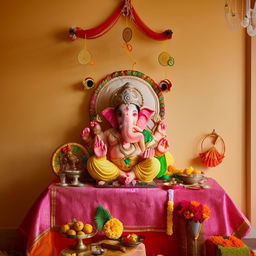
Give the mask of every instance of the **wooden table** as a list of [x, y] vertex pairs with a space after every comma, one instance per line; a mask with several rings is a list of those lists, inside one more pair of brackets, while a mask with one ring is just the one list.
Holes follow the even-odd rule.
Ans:
[[[125, 250], [126, 248], [125, 252], [123, 252], [115, 250], [105, 249], [106, 250], [104, 254], [101, 255], [108, 256], [146, 256], [145, 244], [141, 243], [135, 247], [126, 247]], [[90, 248], [90, 246], [88, 246], [88, 250], [84, 252], [76, 253], [76, 256], [91, 256], [92, 254]], [[72, 253], [75, 251], [73, 250], [66, 249], [62, 251], [61, 256], [72, 255]], [[109, 242], [104, 240], [100, 242], [94, 245], [102, 244], [100, 243], [105, 242]], [[118, 243], [116, 242], [114, 241], [114, 243]], [[113, 245], [113, 240], [112, 243]]]

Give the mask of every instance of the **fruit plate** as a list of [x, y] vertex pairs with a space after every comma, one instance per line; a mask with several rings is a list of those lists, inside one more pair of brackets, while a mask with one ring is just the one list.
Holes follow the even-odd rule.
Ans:
[[135, 247], [144, 241], [144, 237], [140, 235], [138, 235], [136, 241], [126, 241], [127, 237], [128, 236], [124, 236], [119, 239], [120, 243], [125, 246], [128, 247]]
[[76, 239], [87, 239], [92, 237], [96, 235], [97, 233], [97, 229], [93, 229], [93, 231], [91, 233], [82, 235], [72, 235], [66, 234], [61, 232], [62, 235], [67, 238]]

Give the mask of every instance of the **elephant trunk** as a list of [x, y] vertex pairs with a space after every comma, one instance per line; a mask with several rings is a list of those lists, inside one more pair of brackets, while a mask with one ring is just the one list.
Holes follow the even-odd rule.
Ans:
[[135, 143], [141, 141], [143, 139], [143, 135], [142, 131], [138, 131], [139, 129], [138, 127], [134, 126], [128, 118], [125, 118], [124, 122], [121, 128], [121, 133], [123, 140], [127, 143]]

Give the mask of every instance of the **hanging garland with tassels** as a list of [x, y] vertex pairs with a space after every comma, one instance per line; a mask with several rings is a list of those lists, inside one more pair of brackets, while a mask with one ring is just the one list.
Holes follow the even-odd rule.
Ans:
[[169, 29], [164, 31], [160, 33], [154, 31], [147, 26], [140, 18], [131, 3], [131, 0], [124, 0], [120, 7], [119, 5], [115, 11], [114, 11], [110, 17], [101, 24], [94, 28], [89, 29], [85, 30], [79, 27], [74, 27], [69, 30], [70, 38], [74, 41], [77, 37], [85, 39], [93, 39], [99, 37], [103, 35], [112, 28], [119, 18], [122, 15], [130, 19], [141, 31], [142, 32], [149, 37], [155, 40], [164, 40], [171, 39], [173, 34], [172, 30]]

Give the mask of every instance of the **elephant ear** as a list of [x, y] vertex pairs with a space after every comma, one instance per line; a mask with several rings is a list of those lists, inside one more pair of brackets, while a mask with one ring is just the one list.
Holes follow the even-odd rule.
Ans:
[[117, 128], [118, 126], [118, 122], [116, 118], [114, 108], [107, 108], [103, 110], [102, 113], [102, 114], [106, 120], [110, 123], [112, 127]]
[[141, 128], [142, 129], [144, 129], [146, 126], [151, 117], [154, 113], [155, 111], [152, 109], [145, 107], [144, 107], [140, 109], [139, 115], [137, 123], [137, 126]]

